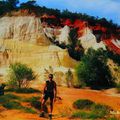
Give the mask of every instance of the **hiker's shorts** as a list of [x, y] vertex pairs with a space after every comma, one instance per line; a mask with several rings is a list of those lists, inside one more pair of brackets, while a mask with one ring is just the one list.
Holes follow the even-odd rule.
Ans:
[[43, 98], [43, 99], [47, 100], [49, 97], [51, 101], [52, 100], [54, 99], [54, 92], [45, 92]]

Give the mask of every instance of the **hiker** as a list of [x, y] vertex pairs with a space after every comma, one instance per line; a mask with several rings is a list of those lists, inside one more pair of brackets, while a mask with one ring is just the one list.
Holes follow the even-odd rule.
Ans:
[[56, 100], [57, 91], [56, 84], [56, 83], [53, 79], [53, 74], [49, 74], [48, 78], [50, 78], [46, 81], [43, 91], [43, 95], [41, 103], [41, 107], [42, 111], [40, 115], [40, 117], [44, 117], [44, 106], [45, 104], [49, 97], [50, 99], [50, 110], [49, 117], [52, 117], [53, 105]]

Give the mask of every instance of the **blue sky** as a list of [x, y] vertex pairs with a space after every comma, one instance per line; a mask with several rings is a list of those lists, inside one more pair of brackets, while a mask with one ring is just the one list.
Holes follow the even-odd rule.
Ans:
[[[89, 15], [96, 16], [97, 18], [97, 16], [101, 18], [102, 17], [104, 17], [108, 19], [108, 20], [112, 19], [114, 23], [118, 23], [120, 26], [120, 0], [36, 0], [39, 5], [41, 6], [45, 6], [49, 8], [56, 8], [62, 10], [67, 9], [73, 12], [77, 12], [86, 13]], [[25, 2], [29, 0], [27, 0], [20, 0], [20, 2]]]

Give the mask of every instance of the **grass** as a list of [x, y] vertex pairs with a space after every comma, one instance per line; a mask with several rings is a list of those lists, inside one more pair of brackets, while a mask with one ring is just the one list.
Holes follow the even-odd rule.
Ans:
[[21, 102], [15, 101], [10, 101], [8, 102], [3, 104], [3, 108], [4, 107], [8, 109], [18, 109], [28, 113], [32, 113], [33, 114], [37, 112], [34, 110], [34, 109], [22, 106], [20, 103]]
[[97, 104], [93, 104], [92, 107], [92, 111], [97, 114], [99, 114], [99, 115], [104, 117], [106, 115], [110, 113], [111, 108], [105, 105]]
[[77, 109], [87, 109], [91, 108], [91, 106], [95, 103], [91, 101], [86, 99], [80, 99], [78, 100], [73, 103], [73, 107]]
[[[110, 110], [113, 110], [108, 106], [100, 104], [97, 104], [89, 100], [83, 99], [82, 100], [80, 99], [76, 101], [73, 103], [74, 108], [78, 109], [73, 113], [72, 113], [71, 117], [74, 118], [89, 119], [95, 120], [98, 119], [106, 119], [106, 116], [110, 117], [109, 116]], [[113, 120], [115, 119], [116, 120], [116, 118], [113, 119]], [[112, 120], [112, 117], [111, 119]]]
[[76, 113], [75, 111], [72, 115], [72, 118], [77, 118], [86, 119], [90, 119], [95, 120], [99, 118], [100, 118], [102, 117], [98, 114], [92, 112], [78, 111]]
[[16, 89], [10, 88], [12, 89], [6, 89], [5, 92], [10, 92], [23, 93], [40, 93], [42, 92], [36, 89], [30, 88], [20, 88]]
[[[0, 105], [8, 109], [16, 109], [21, 110], [28, 113], [34, 113], [32, 114], [36, 113], [36, 110], [33, 108], [39, 109], [39, 111], [41, 107], [41, 103], [39, 101], [40, 97], [36, 97], [26, 98], [27, 99], [23, 98], [22, 98], [13, 94], [6, 94], [2, 96], [0, 96]], [[25, 107], [21, 105], [21, 102], [29, 102], [31, 106], [31, 108]]]

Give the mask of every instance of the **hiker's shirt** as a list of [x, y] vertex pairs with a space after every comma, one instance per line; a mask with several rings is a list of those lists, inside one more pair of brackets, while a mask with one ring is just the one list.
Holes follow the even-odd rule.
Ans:
[[52, 81], [47, 80], [46, 83], [46, 87], [44, 91], [45, 94], [54, 94], [55, 83], [56, 82]]

